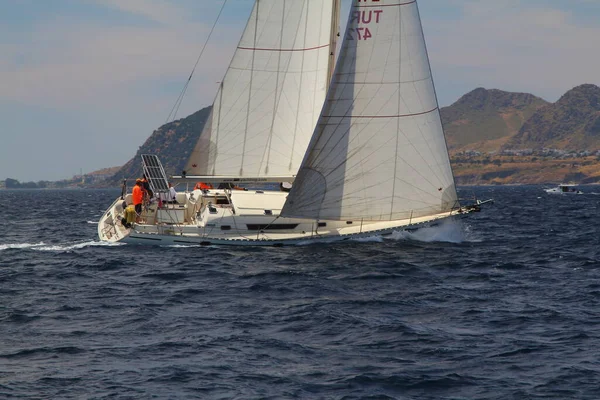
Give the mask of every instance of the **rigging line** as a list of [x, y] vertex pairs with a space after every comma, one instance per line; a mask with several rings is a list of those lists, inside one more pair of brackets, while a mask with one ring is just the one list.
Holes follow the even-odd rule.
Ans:
[[[441, 170], [439, 162], [435, 167], [427, 163], [430, 168], [430, 172], [432, 172], [435, 178], [437, 178], [439, 182], [443, 182], [446, 180], [444, 176], [444, 171]], [[420, 156], [421, 160], [426, 161], [426, 157], [424, 155], [408, 136], [404, 135], [405, 138], [419, 156]], [[430, 80], [435, 94], [435, 87], [433, 87], [433, 82], [430, 65], [429, 67], [429, 76], [422, 80], [412, 81], [413, 85], [416, 82]], [[414, 171], [432, 185], [432, 187], [439, 187], [439, 185], [426, 178], [421, 172], [413, 168]], [[421, 26], [421, 38], [427, 58], [427, 63], [429, 64], [426, 45], [422, 31], [422, 24]], [[437, 154], [431, 147], [429, 141], [425, 141], [424, 143], [431, 155]], [[435, 102], [436, 108], [425, 113], [433, 112], [437, 110], [438, 118], [440, 118], [439, 113], [439, 106], [436, 97]], [[420, 133], [422, 138], [425, 136], [421, 126], [416, 127]], [[410, 83], [410, 81], [401, 81], [399, 73], [399, 86], [403, 83]], [[417, 92], [421, 106], [423, 107], [424, 105], [419, 93]], [[400, 17], [400, 29], [404, 29], [402, 27], [401, 16]], [[410, 47], [408, 50], [409, 58], [411, 57]], [[401, 93], [399, 90], [399, 99], [401, 99]], [[403, 132], [401, 128], [399, 132]], [[442, 130], [442, 137], [443, 133], [443, 127]], [[406, 162], [402, 157], [401, 159]], [[412, 4], [417, 4], [413, 2]], [[418, 7], [417, 12], [418, 14]]]
[[[259, 168], [261, 168], [264, 160], [265, 152], [267, 157], [264, 173], [268, 175], [269, 167], [273, 134], [278, 108], [280, 98], [278, 95], [280, 74], [281, 72], [281, 62], [282, 52], [280, 51], [277, 58], [277, 66], [275, 88], [273, 99], [273, 109], [270, 129], [265, 150], [262, 157]], [[282, 48], [283, 44], [284, 29], [286, 20], [286, 1], [284, 0], [282, 8], [282, 17], [279, 41], [279, 47]], [[289, 70], [289, 62], [287, 67]]]
[[[291, 131], [291, 127], [281, 127], [278, 131], [274, 131], [275, 118], [278, 114], [281, 107], [282, 97], [292, 109], [292, 106], [286, 93], [285, 86], [280, 91], [278, 88], [279, 76], [280, 72], [284, 74], [283, 85], [289, 82], [289, 77], [290, 73], [289, 69], [292, 62], [292, 58], [289, 59], [285, 67], [285, 72], [281, 71], [281, 54], [278, 59], [276, 90], [274, 96], [274, 108], [272, 118], [271, 130], [269, 134], [268, 141], [259, 166], [259, 171], [263, 164], [266, 152], [267, 162], [267, 169], [271, 162], [270, 157], [273, 152], [277, 152], [271, 146], [274, 134], [278, 138], [285, 138], [276, 132], [284, 132]], [[298, 33], [304, 20], [304, 40], [302, 46], [306, 46], [306, 36], [308, 31], [307, 27], [309, 18], [308, 7], [308, 2], [306, 0], [301, 5], [302, 10], [296, 26], [294, 37], [294, 41], [291, 46], [293, 49], [298, 43]], [[314, 72], [316, 75], [320, 70], [310, 71], [304, 70], [304, 51], [301, 52], [300, 79], [301, 84], [303, 76], [309, 72]], [[285, 22], [285, 0], [284, 1], [283, 19], [280, 36], [280, 47], [282, 46], [283, 40], [284, 27], [289, 27]], [[298, 93], [298, 107], [299, 107], [302, 90], [300, 83]], [[289, 157], [290, 165], [288, 169], [290, 172], [293, 159], [293, 149]], [[295, 129], [292, 141], [292, 150], [294, 147], [296, 134]], [[298, 110], [296, 110], [295, 116], [295, 123], [298, 124]], [[320, 49], [328, 46], [319, 46], [308, 49]], [[306, 17], [303, 12], [305, 3], [307, 7]], [[288, 125], [285, 119], [282, 123], [280, 119], [280, 123]], [[291, 13], [292, 8], [287, 12]], [[282, 156], [286, 155], [279, 152]]]
[[[236, 125], [232, 125], [233, 120], [223, 121], [223, 130], [228, 131], [232, 131], [238, 128], [243, 121], [239, 123], [238, 121]], [[234, 103], [229, 108], [234, 108], [240, 102], [244, 96], [244, 92], [248, 85], [245, 85], [242, 90], [240, 95], [236, 98]], [[269, 81], [265, 81], [258, 89], [260, 91], [270, 83]], [[260, 103], [251, 110], [253, 112], [264, 103]], [[307, 72], [316, 73], [320, 72], [317, 70], [308, 70]], [[235, 87], [237, 84], [237, 82], [229, 84], [231, 87]], [[240, 68], [239, 70], [247, 71], [247, 69]], [[260, 118], [254, 123], [260, 123]], [[255, 71], [264, 71], [264, 70], [255, 69]], [[285, 96], [284, 92], [281, 94]], [[230, 68], [231, 69], [237, 69], [235, 68]], [[248, 126], [252, 127], [253, 125]]]
[[[223, 96], [224, 84], [223, 80], [220, 85], [219, 98], [219, 105], [217, 119], [217, 123], [215, 139], [215, 143], [219, 144], [219, 134], [221, 127], [221, 116], [222, 104]], [[212, 169], [212, 174], [215, 175], [215, 171], [217, 162], [216, 161], [219, 155], [218, 152], [218, 146], [215, 146], [214, 153], [214, 158], [215, 162], [213, 162]]]
[[[379, 97], [379, 93], [388, 82], [386, 82], [385, 73], [380, 76], [379, 85], [370, 100], [363, 106], [363, 113], [369, 108], [374, 100]], [[367, 175], [364, 174], [365, 162], [370, 156], [361, 156], [362, 150], [359, 150], [357, 168], [359, 168], [362, 174], [362, 187], [368, 186], [368, 183], [364, 181]], [[369, 60], [367, 66], [367, 72], [372, 70], [371, 65], [378, 57], [374, 57], [375, 49], [378, 44], [378, 38], [374, 37], [375, 43], [371, 46]], [[389, 58], [392, 53], [391, 48], [394, 41], [390, 41], [389, 47], [385, 57], [384, 68], [388, 65]], [[368, 192], [367, 190], [362, 190], [362, 196], [365, 201], [367, 200]], [[350, 130], [359, 122], [356, 120], [350, 120]], [[365, 137], [364, 147], [368, 145], [371, 140], [370, 137]], [[387, 101], [377, 110], [377, 116], [385, 106]], [[361, 134], [357, 134], [356, 137], [359, 142], [364, 128], [360, 130]], [[360, 82], [361, 92], [365, 87], [365, 82]], [[347, 145], [349, 148], [354, 140], [349, 138]], [[374, 135], [375, 135], [383, 130], [383, 128], [379, 128]], [[355, 85], [356, 76], [355, 74], [352, 85]], [[379, 36], [379, 28], [377, 28], [376, 36]], [[373, 118], [368, 123], [369, 126], [373, 121]], [[355, 117], [355, 115], [350, 115], [350, 118]], [[361, 149], [360, 143], [357, 149]], [[367, 79], [367, 74], [363, 80]], [[346, 165], [348, 165], [349, 160], [347, 160]]]
[[[241, 124], [245, 124], [247, 122], [245, 119], [242, 121], [238, 121], [235, 125], [231, 125], [236, 121], [231, 120], [224, 123], [223, 130], [228, 131], [234, 131], [241, 127]], [[250, 129], [261, 123], [261, 121], [264, 117], [268, 116], [269, 111], [265, 111], [257, 120], [250, 124], [249, 123], [247, 128]], [[265, 104], [270, 99], [267, 97], [261, 102], [254, 105], [254, 107], [250, 109], [250, 113], [253, 114]], [[235, 136], [231, 138], [224, 144], [228, 144], [230, 143], [234, 144], [234, 147], [238, 147], [238, 138]], [[257, 88], [258, 91], [269, 85], [269, 81], [266, 81]], [[236, 104], [244, 94], [240, 94], [234, 104]], [[254, 136], [249, 138], [250, 141]], [[258, 134], [255, 132], [255, 136]]]
[[[409, 138], [405, 136], [405, 137], [421, 157], [421, 159], [426, 160]], [[399, 70], [399, 78], [397, 83], [399, 87], [403, 83], [408, 83], [412, 82], [413, 83], [421, 80], [413, 81], [402, 81], [400, 78], [401, 73]], [[401, 91], [397, 89], [398, 99], [398, 107], [402, 106], [401, 105]], [[441, 180], [437, 173], [439, 171], [434, 171], [433, 167], [430, 165], [431, 170], [438, 179]], [[400, 14], [399, 23], [399, 29], [402, 29], [401, 16]], [[431, 72], [428, 77], [421, 81], [431, 80]], [[424, 178], [425, 178], [421, 173], [413, 168], [416, 173]], [[420, 126], [418, 128], [423, 137], [423, 132]], [[439, 110], [437, 108], [427, 112], [431, 112], [437, 110], [439, 115]], [[422, 99], [419, 98], [419, 101], [423, 107]], [[431, 150], [428, 142], [426, 142], [427, 147]], [[426, 179], [429, 183], [434, 184], [427, 179]], [[344, 116], [337, 116], [342, 118], [346, 116]], [[415, 2], [407, 3], [408, 4], [412, 4]], [[401, 42], [399, 42], [399, 46], [401, 46]], [[366, 116], [362, 118], [370, 118]], [[367, 103], [370, 104], [372, 100]], [[436, 107], [437, 105], [437, 99], [436, 101]], [[354, 126], [354, 122], [353, 124], [350, 126]], [[396, 122], [399, 123], [399, 121]], [[388, 82], [391, 83], [393, 82]], [[419, 114], [414, 114], [417, 115]], [[438, 167], [439, 169], [439, 164]]]
[[[315, 79], [313, 87], [312, 110], [311, 117], [312, 115], [312, 121], [315, 121], [315, 127], [320, 117], [323, 106], [322, 104], [315, 109], [315, 94], [317, 93], [318, 85], [318, 79]], [[331, 83], [327, 80], [325, 87], [325, 93], [323, 99], [323, 105], [325, 101], [326, 101], [328, 92]], [[321, 12], [321, 20], [319, 26], [319, 39], [322, 35], [323, 21], [323, 12]], [[329, 32], [331, 36], [331, 25], [333, 24], [333, 8], [332, 10], [332, 18], [330, 22], [330, 27]], [[327, 55], [327, 68], [330, 69], [329, 61], [331, 56]], [[317, 56], [317, 66], [320, 61], [320, 52]], [[331, 37], [330, 38], [330, 47], [328, 53], [332, 52], [331, 47]], [[309, 12], [309, 5], [307, 5], [307, 16]], [[294, 134], [294, 140], [296, 137], [296, 131]], [[299, 160], [302, 164], [303, 159]], [[306, 33], [304, 39], [306, 42]], [[326, 75], [329, 76], [329, 70]], [[308, 146], [304, 151], [308, 150]], [[323, 11], [323, 5], [321, 9]], [[297, 166], [300, 168], [300, 165]], [[335, 48], [333, 51], [335, 52]]]
[[[443, 177], [444, 173], [441, 169], [439, 163], [435, 167], [428, 163], [426, 165], [430, 167], [430, 170], [440, 183], [444, 181]], [[428, 161], [424, 155], [412, 141], [409, 137], [405, 136], [405, 137], [410, 144], [423, 161]], [[430, 81], [435, 93], [435, 86], [434, 88], [430, 68], [429, 70], [429, 74], [425, 79], [413, 81], [413, 87], [415, 87], [415, 83], [420, 81], [424, 82], [428, 80]], [[437, 152], [433, 150], [428, 139], [424, 143], [429, 151], [429, 155], [437, 155]], [[426, 107], [419, 91], [416, 91], [417, 96], [422, 109]], [[422, 139], [426, 137], [421, 125], [417, 126]], [[436, 98], [435, 103], [436, 108], [429, 111], [430, 112], [437, 111], [439, 116], [439, 106]], [[409, 45], [407, 51], [409, 59], [412, 59], [413, 55]], [[421, 37], [426, 55], [427, 51], [423, 35], [421, 33]], [[434, 187], [439, 187], [439, 184], [434, 186], [434, 183], [426, 179]], [[422, 173], [417, 171], [419, 175], [425, 178]], [[425, 114], [428, 112], [420, 113], [420, 115]], [[440, 160], [436, 158], [436, 162]], [[426, 64], [429, 64], [428, 59]], [[442, 135], [443, 137], [443, 130]]]
[[[232, 120], [229, 120], [228, 122], [226, 118], [225, 119], [225, 120], [222, 125], [220, 125], [225, 131], [232, 130], [237, 130], [237, 128], [231, 125], [233, 124], [230, 124], [236, 121]], [[244, 94], [240, 94], [237, 98], [235, 102], [236, 104], [240, 102], [240, 101], [244, 96]], [[252, 107], [251, 110], [253, 113], [255, 109], [259, 108], [260, 104], [256, 104], [253, 109]], [[285, 91], [281, 91], [280, 95], [287, 99]], [[258, 120], [254, 123], [248, 126], [249, 130], [254, 124], [261, 122]], [[261, 87], [262, 87], [268, 84], [270, 82], [266, 82], [261, 85]], [[238, 128], [240, 124], [244, 122], [238, 122], [237, 124]], [[309, 71], [315, 73], [319, 70], [314, 70], [316, 71]], [[274, 154], [272, 148], [271, 150], [271, 154]], [[249, 136], [247, 140], [252, 140]], [[307, 18], [305, 17], [304, 19], [306, 23]], [[301, 29], [299, 25], [297, 29]], [[294, 121], [298, 122], [298, 118]], [[301, 75], [301, 80], [302, 78], [302, 73]], [[245, 86], [246, 88], [249, 86]], [[257, 69], [254, 70], [258, 71]], [[281, 100], [278, 101], [281, 102]], [[255, 83], [254, 86], [256, 85]], [[293, 142], [292, 145], [294, 144]]]
[[[248, 69], [246, 68], [236, 67], [230, 66], [229, 69], [232, 70], [248, 71]], [[234, 108], [238, 103], [241, 99], [243, 95], [241, 93], [236, 99], [231, 108]], [[274, 72], [274, 71], [266, 69], [259, 69], [255, 68], [254, 71], [259, 72]], [[232, 82], [230, 85], [233, 87], [237, 87], [239, 82], [235, 81], [237, 82]], [[314, 72], [316, 73], [320, 71], [317, 69], [315, 70], [308, 70], [308, 72]], [[262, 85], [260, 89], [265, 85], [269, 83], [267, 81], [266, 83]], [[248, 87], [249, 86], [245, 84], [244, 89]], [[300, 53], [304, 55], [304, 52]], [[243, 91], [240, 92], [243, 93]], [[299, 30], [299, 25], [298, 28]]]
[[[326, 128], [332, 117], [326, 117], [324, 113], [332, 107], [332, 102], [336, 100], [336, 96], [338, 96], [338, 91], [342, 92], [347, 87], [346, 83], [340, 83], [336, 85], [330, 85], [327, 92], [322, 110], [314, 132], [309, 143], [310, 152], [305, 155], [304, 159], [314, 159], [313, 163], [320, 159], [324, 159], [332, 153], [333, 149], [326, 149], [341, 124], [342, 123], [334, 124], [336, 125], [331, 136], [325, 140], [320, 149], [315, 151], [314, 145], [311, 149], [311, 144], [321, 142], [321, 138], [325, 137], [324, 134]], [[353, 50], [356, 58], [357, 44], [353, 43], [354, 47], [352, 50], [347, 38], [349, 30], [353, 20], [351, 18], [353, 12], [350, 12], [347, 19], [346, 30], [343, 37], [340, 51], [333, 75], [335, 77], [339, 71], [343, 71], [344, 60], [348, 57], [348, 52]], [[347, 108], [343, 117], [345, 117], [351, 112], [356, 100], [356, 96], [362, 92], [362, 87]], [[350, 126], [338, 141], [339, 144], [345, 137], [352, 126]], [[326, 122], [319, 123], [322, 114]], [[320, 156], [326, 154], [322, 157]]]
[[[354, 127], [355, 123], [351, 123], [350, 127], [348, 129], [342, 136], [340, 139], [340, 141], [344, 139], [348, 134], [348, 133], [352, 127]], [[345, 115], [340, 117], [344, 118], [349, 116], [348, 113], [350, 113], [350, 107], [345, 113]], [[344, 41], [342, 46], [343, 48], [345, 43], [346, 45], [346, 36], [344, 36]], [[360, 91], [359, 89], [359, 94], [364, 89], [364, 85], [362, 85]], [[373, 98], [367, 103], [367, 107], [374, 99]], [[335, 73], [336, 76], [341, 72], [336, 69], [336, 75]], [[339, 124], [334, 130], [337, 131], [337, 130], [340, 126]], [[342, 84], [340, 81], [340, 85], [344, 85], [345, 85], [349, 83], [344, 83]], [[329, 154], [331, 154], [332, 150], [329, 150]], [[373, 49], [371, 49], [371, 54], [373, 53]], [[353, 84], [356, 82], [351, 82], [349, 84]], [[357, 51], [356, 46], [355, 47], [355, 51]], [[380, 88], [376, 91], [379, 92]], [[372, 57], [370, 57], [370, 60], [372, 60]], [[369, 61], [369, 65], [370, 63], [372, 61]], [[354, 101], [351, 103], [354, 104]], [[341, 56], [340, 54], [340, 58], [342, 58]], [[326, 146], [322, 147], [325, 148]], [[334, 148], [336, 147], [335, 145]]]
[[174, 120], [178, 110], [183, 100], [183, 99], [196, 68], [203, 54], [215, 28], [219, 20], [223, 10], [228, 0], [224, 0], [223, 4], [211, 29], [196, 61], [188, 79], [187, 80], [180, 94], [167, 118], [165, 123], [168, 123], [170, 119]]
[[[252, 50], [250, 77], [248, 98], [248, 102], [246, 112], [245, 128], [243, 141], [242, 144], [242, 149], [240, 166], [239, 175], [243, 175], [244, 164], [245, 156], [245, 152], [247, 141], [248, 125], [249, 121], [250, 109], [252, 97], [252, 88], [254, 73], [256, 50]], [[255, 4], [255, 9], [256, 13], [255, 18], [254, 32], [253, 43], [253, 48], [257, 48], [257, 37], [259, 17], [260, 7], [260, 0], [257, 0]]]
[[263, 231], [267, 229], [280, 218], [280, 215], [279, 215], [269, 223], [263, 228]]
[[[398, 173], [397, 165], [398, 167], [399, 149], [399, 138], [401, 130], [400, 123], [400, 118], [398, 118], [396, 122], [396, 136], [394, 164], [394, 176], [391, 193], [392, 193], [392, 198], [390, 204], [390, 208], [389, 219], [392, 220], [394, 213], [394, 203], [396, 192], [396, 180]], [[402, 23], [403, 12], [400, 8], [398, 11], [398, 28], [399, 36], [398, 45], [399, 57], [398, 78], [398, 82], [402, 82], [402, 55], [403, 33], [404, 26]], [[398, 114], [401, 115], [402, 93], [401, 88], [403, 84], [399, 83], [397, 92], [398, 96]]]
[[[344, 51], [348, 51], [349, 46], [347, 42], [348, 32], [349, 28], [348, 27], [354, 20], [352, 12], [349, 12], [347, 27], [342, 43], [342, 49], [339, 56], [340, 60], [347, 55]], [[365, 88], [365, 86], [361, 85], [359, 90], [352, 102], [348, 107], [343, 116], [338, 116], [342, 118], [352, 117], [352, 111], [357, 99]], [[334, 147], [327, 152], [331, 154], [337, 145], [349, 135], [350, 130], [354, 127], [357, 122], [351, 122], [349, 127], [342, 135]], [[338, 83], [339, 86], [345, 88], [349, 85], [355, 86], [356, 82], [350, 82]], [[336, 67], [334, 77], [341, 73], [343, 75], [343, 69], [338, 69], [336, 64]], [[358, 47], [359, 43], [354, 43], [354, 50], [355, 58], [358, 51]], [[369, 58], [369, 66], [374, 58], [372, 57], [374, 49], [371, 47], [371, 55]], [[324, 152], [326, 145], [324, 145], [322, 149], [315, 158], [316, 159]], [[334, 132], [337, 132], [342, 123], [340, 123], [334, 128]], [[366, 107], [370, 105], [372, 101], [376, 98], [372, 97], [365, 106]], [[327, 116], [328, 122], [332, 116]], [[330, 141], [329, 139], [325, 142], [328, 144]], [[375, 92], [378, 93], [381, 87]], [[348, 147], [350, 142], [346, 143]], [[338, 65], [343, 63], [338, 62]], [[388, 56], [389, 58], [389, 51]]]
[[[425, 39], [425, 35], [423, 29], [422, 23], [420, 22], [421, 36], [425, 48], [425, 52], [429, 69], [429, 73], [434, 94], [436, 105], [438, 108], [438, 112], [440, 123], [442, 131], [442, 136], [444, 140], [444, 144], [446, 152], [446, 158], [448, 166], [449, 166], [453, 184], [456, 189], [456, 181], [450, 161], [447, 139], [444, 133], [444, 128], [443, 123], [441, 119], [441, 114], [439, 108], [439, 103], [433, 77], [431, 66], [427, 49], [427, 44]], [[419, 21], [421, 21], [419, 7], [415, 2], [416, 11]], [[458, 195], [455, 188], [455, 196], [458, 202]]]
[[[305, 54], [304, 51], [301, 55], [300, 69], [301, 71], [299, 81], [297, 99], [295, 116], [293, 133], [292, 138], [292, 145], [290, 151], [289, 157], [288, 172], [292, 170], [297, 137], [299, 120], [300, 120], [299, 115], [303, 90], [303, 81], [306, 73], [309, 72], [304, 69], [305, 65]], [[307, 42], [307, 37], [309, 32], [308, 25], [310, 13], [310, 6], [309, 2], [305, 2], [302, 6], [301, 16], [304, 12], [304, 5], [306, 5], [306, 17], [304, 20], [304, 27], [303, 46], [306, 46]], [[299, 39], [298, 34], [301, 23], [299, 23], [296, 31], [296, 35], [294, 41], [294, 45]], [[317, 59], [317, 68], [314, 72], [316, 78], [319, 72], [318, 67], [318, 57]], [[291, 105], [286, 95], [285, 97], [290, 105]], [[314, 92], [313, 93], [313, 103], [314, 101]], [[313, 121], [315, 121], [314, 116], [313, 117]]]

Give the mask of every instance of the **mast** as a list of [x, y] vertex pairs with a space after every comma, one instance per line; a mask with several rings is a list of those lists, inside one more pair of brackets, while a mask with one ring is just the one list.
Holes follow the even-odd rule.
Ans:
[[335, 57], [337, 46], [337, 39], [339, 36], [339, 21], [341, 4], [341, 0], [332, 0], [333, 3], [332, 8], [332, 17], [330, 37], [330, 49], [327, 82], [327, 87], [331, 82], [335, 67]]

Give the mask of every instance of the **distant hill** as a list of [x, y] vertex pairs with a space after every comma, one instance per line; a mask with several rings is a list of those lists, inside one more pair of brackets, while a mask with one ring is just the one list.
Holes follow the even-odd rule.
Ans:
[[114, 167], [110, 167], [91, 172], [86, 174], [86, 176], [101, 177], [108, 177], [112, 176], [119, 171], [122, 167], [118, 166]]
[[580, 151], [584, 150], [593, 151], [600, 149], [600, 87], [590, 84], [585, 84], [576, 87], [567, 92], [555, 103], [539, 109], [529, 118], [516, 135], [502, 147], [506, 149], [535, 149], [550, 148], [571, 151]]
[[[600, 88], [589, 83], [574, 88], [566, 93], [554, 104], [528, 93], [515, 93], [494, 89], [478, 88], [464, 95], [452, 105], [440, 110], [457, 182], [462, 184], [511, 183], [533, 183], [569, 181], [592, 183], [600, 181], [600, 157], [593, 151], [600, 149]], [[210, 112], [209, 106], [187, 117], [162, 126], [155, 131], [138, 150], [135, 156], [106, 181], [103, 186], [118, 186], [123, 178], [132, 179], [142, 175], [140, 154], [158, 154], [168, 175], [180, 173], [184, 166], [202, 130]], [[534, 150], [525, 153], [519, 150]]]
[[166, 124], [155, 130], [142, 146], [140, 146], [134, 157], [130, 160], [111, 177], [105, 181], [105, 186], [117, 186], [121, 183], [123, 179], [133, 179], [142, 176], [141, 157], [142, 154], [152, 154], [159, 155], [162, 164], [167, 175], [171, 175], [180, 173], [184, 166], [199, 136], [210, 113], [211, 107], [206, 107], [189, 116]]
[[450, 152], [473, 150], [484, 152], [495, 151], [503, 145], [519, 132], [524, 123], [535, 113], [540, 109], [550, 104], [544, 100], [531, 94], [523, 93], [513, 93], [495, 89], [488, 90], [483, 88], [477, 88], [463, 96], [450, 106], [441, 109], [441, 115], [446, 135], [446, 139]]

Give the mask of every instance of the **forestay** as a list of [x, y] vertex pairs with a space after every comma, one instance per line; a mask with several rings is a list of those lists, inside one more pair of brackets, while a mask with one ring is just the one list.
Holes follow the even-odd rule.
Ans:
[[347, 220], [357, 219], [378, 221], [395, 220], [430, 215], [450, 210], [458, 202], [442, 127], [416, 1], [388, 0], [354, 0], [332, 84], [306, 156], [281, 215], [287, 217]]
[[328, 74], [333, 0], [257, 0], [242, 37], [215, 99], [211, 115], [193, 151], [186, 167], [187, 175], [214, 175], [248, 177], [295, 176], [308, 145], [325, 98]]

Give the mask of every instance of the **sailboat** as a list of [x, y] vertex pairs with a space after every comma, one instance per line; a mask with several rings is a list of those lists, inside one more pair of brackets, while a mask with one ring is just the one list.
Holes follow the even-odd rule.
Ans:
[[[314, 241], [334, 241], [379, 235], [434, 225], [443, 220], [477, 211], [480, 205], [460, 206], [449, 158], [416, 0], [353, 0], [344, 34], [338, 32], [340, 0], [256, 0], [245, 29], [215, 98], [211, 114], [181, 175], [169, 178], [182, 186], [202, 182], [208, 186], [177, 193], [177, 204], [148, 203], [135, 223], [130, 217], [131, 195], [122, 194], [101, 217], [97, 232], [101, 240], [160, 245], [189, 244], [265, 245], [277, 246]], [[167, 192], [167, 178], [157, 156], [143, 155], [143, 167], [153, 192]], [[342, 40], [337, 61], [335, 57], [338, 38]]]

